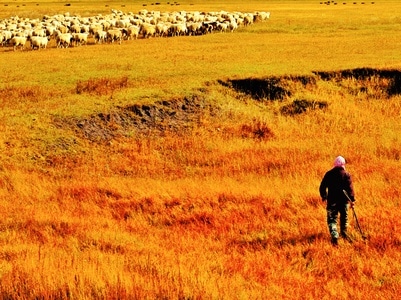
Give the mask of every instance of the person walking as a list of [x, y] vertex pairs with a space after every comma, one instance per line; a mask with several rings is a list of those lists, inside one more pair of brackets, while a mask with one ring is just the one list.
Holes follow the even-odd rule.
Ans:
[[[337, 223], [338, 215], [340, 215], [340, 236], [349, 240], [347, 233], [348, 221], [348, 214], [349, 206], [353, 207], [355, 202], [355, 198], [353, 185], [350, 173], [346, 171], [345, 166], [346, 162], [343, 156], [337, 156], [334, 161], [334, 165], [332, 169], [326, 172], [320, 184], [319, 191], [322, 201], [327, 201], [326, 209], [327, 211], [327, 223], [329, 230], [332, 244], [336, 246], [338, 245], [339, 233], [338, 234]], [[344, 192], [345, 190], [351, 202], [348, 199]]]

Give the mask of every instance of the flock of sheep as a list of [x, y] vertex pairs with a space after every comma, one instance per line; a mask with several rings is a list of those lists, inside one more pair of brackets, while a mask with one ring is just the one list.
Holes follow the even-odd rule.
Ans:
[[54, 40], [57, 48], [65, 48], [87, 44], [90, 37], [95, 43], [121, 43], [123, 40], [154, 37], [168, 37], [186, 35], [201, 35], [216, 32], [231, 32], [242, 26], [247, 26], [255, 22], [270, 19], [270, 12], [254, 12], [250, 13], [236, 12], [188, 12], [184, 11], [172, 12], [148, 11], [144, 9], [135, 14], [112, 9], [110, 14], [91, 17], [72, 16], [68, 13], [49, 16], [45, 16], [41, 19], [35, 19], [21, 18], [17, 16], [0, 21], [0, 44], [4, 46], [13, 47], [13, 50], [29, 48], [39, 50], [47, 47], [50, 40]]

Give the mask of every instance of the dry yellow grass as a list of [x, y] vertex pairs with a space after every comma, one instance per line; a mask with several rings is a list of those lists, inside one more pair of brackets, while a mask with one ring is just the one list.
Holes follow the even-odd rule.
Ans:
[[[50, 48], [43, 51], [11, 51], [7, 47], [1, 49], [0, 82], [0, 212], [3, 217], [0, 223], [0, 298], [9, 299], [346, 299], [396, 299], [401, 286], [399, 198], [401, 182], [399, 175], [401, 149], [399, 116], [401, 112], [399, 89], [389, 96], [390, 85], [398, 82], [401, 57], [399, 2], [377, 1], [373, 4], [322, 5], [317, 1], [235, 1], [221, 3], [201, 1], [179, 5], [186, 10], [271, 11], [271, 19], [231, 34], [127, 41], [120, 45], [92, 45], [63, 49]], [[358, 219], [369, 240], [363, 242], [352, 219], [350, 232], [355, 241], [351, 244], [343, 242], [336, 249], [330, 245], [323, 204], [318, 196], [318, 183], [335, 156], [344, 155], [355, 183]], [[282, 85], [292, 93], [280, 101], [257, 100], [230, 87], [229, 80], [263, 79], [266, 85], [271, 76], [282, 79]], [[325, 81], [312, 71], [338, 71], [359, 68], [370, 70], [393, 69], [392, 77], [385, 77], [380, 71], [361, 79], [341, 77]], [[280, 113], [282, 107], [293, 104], [295, 100], [326, 103], [327, 107], [289, 116]], [[103, 11], [105, 4], [70, 3], [77, 13], [91, 15]], [[30, 2], [15, 8], [17, 1], [2, 8], [2, 17], [30, 12]], [[40, 2], [41, 15], [65, 11], [61, 4]], [[156, 109], [142, 126], [133, 112]], [[142, 3], [134, 2], [124, 8], [134, 11], [142, 8]], [[316, 80], [306, 86], [296, 80], [297, 76]], [[98, 83], [110, 85], [106, 91]]]

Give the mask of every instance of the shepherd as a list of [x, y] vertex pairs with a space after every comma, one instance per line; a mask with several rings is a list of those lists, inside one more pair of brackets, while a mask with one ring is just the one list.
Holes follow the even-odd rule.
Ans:
[[[347, 234], [348, 222], [348, 214], [349, 206], [353, 207], [355, 203], [355, 198], [352, 180], [349, 172], [347, 172], [345, 167], [346, 161], [342, 156], [335, 157], [333, 168], [325, 173], [320, 185], [319, 190], [322, 201], [327, 201], [326, 209], [327, 211], [327, 223], [331, 237], [331, 241], [334, 246], [338, 245], [339, 236], [348, 240], [350, 239]], [[337, 223], [338, 215], [340, 215], [340, 236], [338, 232]], [[349, 200], [344, 193], [345, 190], [349, 196]]]

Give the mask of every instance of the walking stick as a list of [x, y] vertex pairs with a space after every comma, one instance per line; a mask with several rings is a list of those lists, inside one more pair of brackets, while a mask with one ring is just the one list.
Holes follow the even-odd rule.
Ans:
[[351, 203], [351, 208], [353, 212], [354, 217], [359, 231], [363, 240], [366, 240], [367, 238], [365, 234], [363, 232], [360, 226], [355, 210], [352, 204], [352, 202], [350, 198], [345, 190], [343, 190], [343, 192], [347, 198]]

